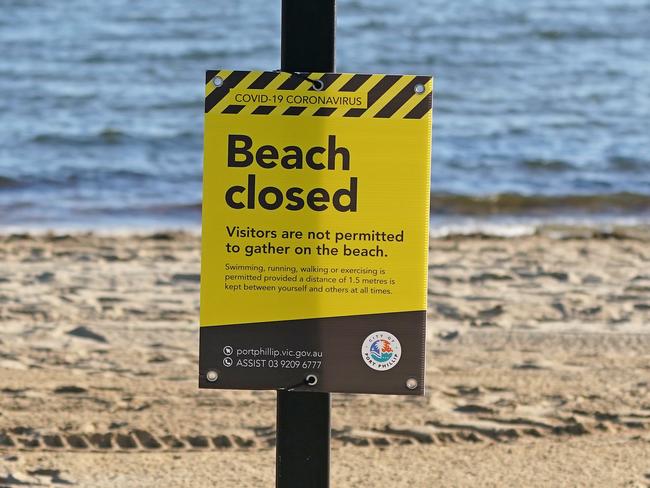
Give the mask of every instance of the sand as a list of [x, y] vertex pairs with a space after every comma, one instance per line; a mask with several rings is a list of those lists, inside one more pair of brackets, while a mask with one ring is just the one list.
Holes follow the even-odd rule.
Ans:
[[[530, 236], [497, 238], [480, 235], [431, 239], [431, 247], [426, 396], [422, 398], [333, 394], [332, 487], [372, 486], [376, 478], [393, 487], [472, 486], [650, 486], [650, 235], [644, 228], [610, 232], [547, 229]], [[247, 487], [274, 486], [275, 392], [199, 391], [196, 386], [200, 242], [194, 234], [162, 233], [150, 235], [0, 235], [0, 486], [160, 487]]]

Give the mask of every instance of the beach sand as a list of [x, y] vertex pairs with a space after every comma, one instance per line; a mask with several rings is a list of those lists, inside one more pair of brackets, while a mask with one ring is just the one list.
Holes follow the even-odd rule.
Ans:
[[[333, 394], [332, 487], [373, 486], [377, 478], [390, 487], [561, 486], [650, 486], [650, 234], [642, 228], [603, 233], [587, 229], [546, 229], [534, 235], [508, 238], [475, 235], [431, 239], [426, 397], [409, 397]], [[274, 479], [275, 392], [197, 390], [200, 240], [195, 234], [163, 233], [150, 235], [7, 235], [0, 237], [0, 486], [161, 487], [272, 487]]]

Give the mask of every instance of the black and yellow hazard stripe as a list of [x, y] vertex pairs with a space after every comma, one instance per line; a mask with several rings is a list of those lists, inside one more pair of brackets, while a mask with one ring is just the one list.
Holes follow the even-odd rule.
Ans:
[[[332, 73], [304, 73], [241, 71], [206, 71], [205, 113], [213, 111], [224, 114], [235, 114], [299, 116], [332, 117], [337, 116], [349, 118], [388, 118], [421, 119], [431, 111], [433, 83], [430, 76]], [[360, 94], [367, 96], [367, 105], [363, 108], [358, 108], [305, 105], [286, 106], [255, 104], [243, 104], [229, 103], [227, 95], [234, 88], [253, 91], [260, 90], [292, 91], [297, 90], [320, 93], [330, 96]], [[221, 85], [217, 87], [213, 81], [217, 76], [222, 80]], [[315, 84], [316, 79], [322, 83], [322, 87], [319, 91]], [[419, 93], [415, 91], [418, 84], [425, 88]]]

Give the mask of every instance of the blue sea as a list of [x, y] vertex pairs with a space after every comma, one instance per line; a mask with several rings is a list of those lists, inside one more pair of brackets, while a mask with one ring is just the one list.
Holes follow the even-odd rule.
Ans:
[[[437, 0], [338, 0], [337, 70], [347, 72], [411, 73], [436, 75], [432, 165], [432, 221], [435, 227], [467, 222], [527, 222], [583, 219], [604, 222], [650, 222], [650, 0], [467, 0], [456, 2]], [[0, 5], [0, 228], [82, 229], [198, 227], [200, 220], [204, 75], [205, 69], [275, 69], [279, 68], [280, 0], [168, 1], [155, 2], [66, 0], [1, 0]]]

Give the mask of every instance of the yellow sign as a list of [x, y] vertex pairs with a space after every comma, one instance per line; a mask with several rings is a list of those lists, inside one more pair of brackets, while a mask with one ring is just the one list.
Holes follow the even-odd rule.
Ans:
[[427, 310], [427, 278], [432, 78], [427, 76], [224, 71], [208, 71], [206, 82], [205, 149], [202, 232], [202, 259], [200, 324], [204, 327]]

